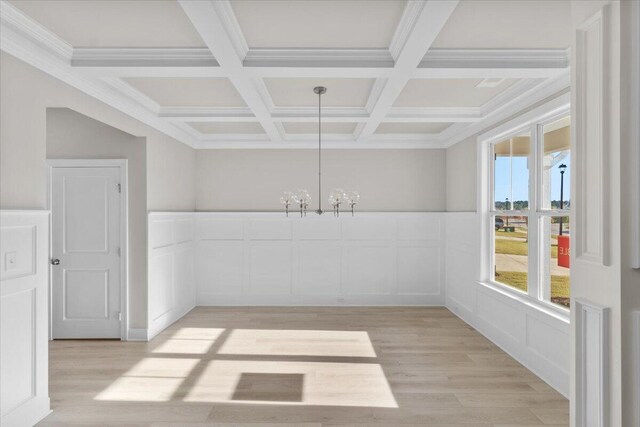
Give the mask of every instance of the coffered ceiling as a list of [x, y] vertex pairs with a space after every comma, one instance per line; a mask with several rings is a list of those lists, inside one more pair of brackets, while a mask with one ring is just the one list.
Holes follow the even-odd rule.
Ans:
[[500, 119], [518, 107], [568, 86], [569, 1], [548, 0], [543, 8], [536, 1], [434, 0], [386, 1], [288, 0], [70, 1], [0, 0], [1, 49], [195, 148], [314, 148], [317, 140], [317, 98], [312, 87], [324, 84], [328, 89], [323, 98], [323, 133], [327, 148], [444, 148]]

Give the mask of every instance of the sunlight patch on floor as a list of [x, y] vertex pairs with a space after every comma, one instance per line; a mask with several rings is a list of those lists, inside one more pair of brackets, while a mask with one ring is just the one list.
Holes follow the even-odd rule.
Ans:
[[220, 349], [219, 354], [252, 355], [314, 356], [361, 357], [375, 358], [376, 354], [367, 332], [363, 331], [335, 331], [313, 330], [274, 330], [234, 329]]
[[[264, 391], [259, 383], [254, 386], [257, 395], [262, 398], [250, 401], [251, 391], [244, 393], [243, 403], [330, 406], [350, 406], [396, 408], [398, 407], [380, 364], [360, 363], [345, 363], [262, 361], [244, 361], [212, 360], [208, 365], [196, 383], [187, 394], [185, 401], [189, 402], [228, 403], [237, 400], [238, 390], [243, 374], [284, 375], [304, 375], [301, 399], [286, 400], [278, 398], [277, 389], [269, 399], [264, 398]], [[283, 392], [295, 394], [295, 391], [288, 390]]]
[[156, 402], [169, 401], [179, 386], [190, 374], [200, 360], [183, 358], [144, 358], [96, 396], [93, 400], [106, 401], [141, 401]]

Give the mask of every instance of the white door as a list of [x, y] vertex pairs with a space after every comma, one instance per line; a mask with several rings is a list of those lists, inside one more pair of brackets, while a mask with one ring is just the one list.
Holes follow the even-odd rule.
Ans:
[[116, 167], [54, 167], [52, 177], [52, 251], [51, 255], [52, 271], [52, 338], [120, 338], [121, 283], [120, 262], [120, 169]]

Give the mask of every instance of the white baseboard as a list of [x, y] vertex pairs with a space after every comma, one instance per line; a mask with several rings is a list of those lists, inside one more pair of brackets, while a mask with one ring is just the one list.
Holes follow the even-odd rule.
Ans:
[[207, 293], [198, 295], [198, 306], [333, 306], [338, 307], [343, 306], [347, 307], [352, 306], [444, 306], [443, 298], [439, 295], [314, 295], [231, 295]]
[[148, 341], [148, 330], [143, 328], [130, 328], [128, 332], [128, 341]]
[[195, 306], [191, 306], [179, 312], [172, 311], [170, 316], [164, 316], [158, 321], [153, 322], [153, 323], [148, 330], [148, 341], [150, 341], [161, 332], [183, 317], [196, 307]]

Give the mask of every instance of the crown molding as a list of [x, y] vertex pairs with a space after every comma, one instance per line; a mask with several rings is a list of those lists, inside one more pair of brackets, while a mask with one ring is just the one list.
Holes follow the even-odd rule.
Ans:
[[66, 61], [71, 59], [73, 51], [73, 47], [68, 43], [23, 13], [8, 1], [0, 0], [0, 30], [2, 34], [3, 43], [15, 42], [19, 37], [21, 44], [27, 41], [43, 48], [52, 54]]
[[544, 68], [555, 68], [564, 69], [569, 67], [570, 61], [570, 53], [568, 49], [439, 49], [429, 49], [417, 68]]
[[327, 67], [380, 68], [389, 68], [394, 66], [394, 60], [387, 49], [272, 49], [263, 48], [249, 50], [243, 62], [244, 67], [318, 67], [323, 68]]
[[73, 48], [71, 60], [71, 65], [75, 67], [110, 67], [114, 66], [133, 67], [155, 66], [160, 67], [219, 67], [218, 63], [207, 48]]
[[389, 48], [389, 52], [394, 60], [398, 58], [408, 39], [426, 3], [424, 0], [409, 0], [406, 5], [400, 20], [392, 38]]
[[545, 80], [541, 79], [523, 79], [515, 82], [507, 88], [479, 107], [484, 117], [504, 105], [507, 104], [520, 96], [524, 93], [528, 93], [532, 89], [540, 85]]
[[160, 109], [159, 104], [133, 87], [122, 79], [115, 77], [108, 77], [100, 79], [121, 94], [133, 100], [152, 112], [157, 115]]

